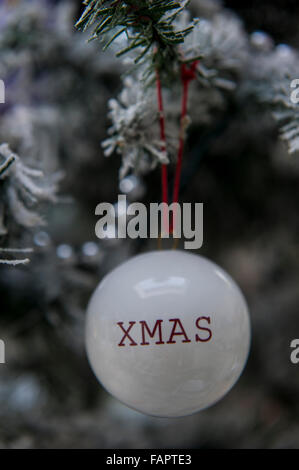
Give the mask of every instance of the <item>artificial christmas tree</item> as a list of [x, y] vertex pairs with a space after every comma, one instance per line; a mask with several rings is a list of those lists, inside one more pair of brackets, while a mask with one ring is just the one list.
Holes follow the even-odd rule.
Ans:
[[[298, 327], [298, 238], [297, 229], [298, 165], [296, 157], [288, 158], [285, 143], [278, 138], [281, 128], [292, 149], [296, 150], [297, 106], [290, 101], [290, 84], [298, 75], [296, 14], [294, 9], [275, 10], [275, 5], [237, 6], [249, 25], [249, 32], [237, 16], [216, 2], [194, 1], [190, 3], [191, 18], [200, 18], [189, 38], [198, 37], [194, 58], [200, 57], [196, 76], [189, 88], [188, 130], [180, 189], [180, 201], [203, 201], [205, 205], [205, 240], [201, 252], [221, 265], [237, 280], [249, 301], [253, 327], [252, 351], [246, 373], [232, 393], [215, 407], [192, 417], [168, 422], [139, 416], [118, 405], [102, 392], [85, 359], [83, 339], [84, 323], [87, 302], [99, 279], [130, 256], [156, 247], [156, 241], [109, 240], [98, 242], [94, 236], [94, 209], [101, 200], [115, 202], [120, 185], [131, 201], [160, 201], [160, 173], [157, 169], [162, 157], [156, 87], [150, 81], [145, 89], [137, 74], [143, 74], [142, 57], [137, 69], [132, 70], [131, 52], [123, 57], [126, 63], [114, 55], [124, 47], [121, 36], [103, 53], [97, 41], [86, 44], [88, 36], [73, 29], [82, 2], [52, 1], [1, 2], [0, 46], [1, 50], [0, 77], [6, 84], [6, 103], [1, 105], [0, 140], [27, 168], [44, 172], [48, 179], [34, 178], [34, 183], [52, 191], [57, 203], [40, 211], [49, 224], [27, 232], [19, 223], [7, 196], [10, 185], [15, 186], [13, 167], [1, 175], [0, 187], [6, 234], [0, 239], [2, 249], [34, 248], [34, 253], [1, 253], [1, 258], [10, 260], [30, 258], [30, 263], [23, 267], [1, 266], [0, 278], [1, 308], [0, 336], [6, 343], [6, 364], [0, 366], [1, 381], [0, 386], [2, 428], [0, 441], [2, 447], [186, 447], [298, 447], [296, 396], [299, 390], [295, 367], [289, 360], [289, 345]], [[172, 177], [177, 156], [181, 108], [180, 72], [171, 83], [161, 73], [166, 128], [170, 201], [173, 195]], [[16, 187], [21, 200], [29, 211], [37, 209], [23, 199], [23, 189]], [[103, 158], [103, 150], [109, 153], [114, 149], [122, 158], [122, 165], [117, 157]], [[119, 166], [126, 177], [118, 181]], [[262, 24], [272, 35], [259, 31]], [[177, 29], [184, 30], [185, 21]], [[151, 144], [151, 153], [144, 145]]]

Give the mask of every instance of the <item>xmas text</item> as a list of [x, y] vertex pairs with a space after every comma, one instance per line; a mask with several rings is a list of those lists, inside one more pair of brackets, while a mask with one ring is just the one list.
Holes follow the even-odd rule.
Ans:
[[[160, 345], [165, 344], [175, 344], [177, 340], [183, 343], [190, 343], [193, 338], [195, 342], [207, 342], [211, 340], [212, 336], [212, 330], [207, 326], [211, 324], [211, 318], [208, 316], [200, 316], [195, 321], [195, 325], [196, 331], [192, 338], [191, 335], [188, 336], [180, 318], [172, 318], [167, 321], [170, 322], [171, 327], [171, 331], [167, 339], [163, 330], [163, 324], [166, 320], [158, 319], [151, 329], [146, 321], [129, 321], [128, 325], [124, 325], [124, 322], [117, 322], [117, 326], [121, 329], [122, 336], [118, 345], [119, 347], [130, 346], [146, 346], [152, 344]], [[137, 339], [138, 336], [140, 340]]]

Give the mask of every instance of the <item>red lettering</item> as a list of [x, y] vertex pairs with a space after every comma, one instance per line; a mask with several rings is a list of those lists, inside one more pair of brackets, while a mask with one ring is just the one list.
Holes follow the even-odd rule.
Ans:
[[161, 327], [163, 320], [157, 320], [152, 331], [150, 331], [149, 327], [146, 321], [141, 321], [139, 322], [141, 326], [142, 334], [142, 341], [139, 345], [149, 345], [150, 343], [145, 341], [145, 330], [146, 330], [150, 338], [153, 338], [155, 335], [158, 328], [159, 341], [156, 341], [155, 344], [164, 344], [164, 342], [162, 339], [162, 329]]
[[118, 322], [117, 325], [119, 325], [123, 332], [125, 333], [122, 339], [118, 345], [119, 346], [125, 346], [124, 342], [127, 337], [130, 341], [130, 346], [137, 346], [137, 343], [133, 340], [129, 334], [130, 331], [136, 322], [134, 321], [130, 321], [129, 324], [130, 325], [127, 330], [124, 328], [123, 327], [123, 322]]
[[[184, 343], [188, 343], [192, 341], [188, 338], [188, 337], [180, 320], [181, 319], [169, 319], [170, 322], [174, 322], [172, 329], [172, 331], [170, 337], [168, 342], [167, 340], [167, 344], [173, 344], [177, 342], [175, 341], [173, 341], [173, 337], [176, 336], [183, 335], [185, 339], [181, 341]], [[180, 328], [180, 331], [176, 332], [176, 330], [177, 324]]]
[[200, 326], [200, 321], [203, 320], [205, 320], [209, 325], [211, 322], [210, 317], [199, 317], [196, 321], [196, 325], [199, 330], [205, 331], [209, 333], [209, 336], [206, 338], [201, 338], [197, 333], [195, 337], [195, 338], [197, 342], [205, 342], [209, 341], [212, 337], [212, 331], [208, 328], [204, 328]]

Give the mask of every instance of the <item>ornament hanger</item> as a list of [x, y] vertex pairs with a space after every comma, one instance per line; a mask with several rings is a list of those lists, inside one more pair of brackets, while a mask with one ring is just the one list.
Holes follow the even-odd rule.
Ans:
[[[188, 96], [190, 83], [196, 78], [196, 69], [199, 62], [197, 59], [189, 65], [185, 63], [181, 63], [181, 81], [183, 90], [182, 97], [181, 111], [180, 128], [179, 145], [175, 173], [173, 192], [173, 203], [178, 203], [182, 169], [182, 165], [186, 136], [186, 130], [188, 126]], [[159, 72], [157, 68], [156, 73], [156, 82], [160, 129], [160, 137], [162, 144], [162, 151], [165, 152], [167, 148], [165, 114], [163, 99], [162, 86]], [[162, 202], [168, 205], [169, 201], [168, 194], [168, 171], [167, 164], [162, 164], [161, 169]], [[163, 211], [162, 222], [162, 232], [167, 229], [166, 211]], [[175, 211], [170, 226], [169, 231], [172, 235], [175, 226], [176, 218]], [[162, 250], [162, 233], [158, 240], [158, 248]], [[176, 249], [178, 245], [178, 239], [175, 237], [173, 244], [173, 249]]]

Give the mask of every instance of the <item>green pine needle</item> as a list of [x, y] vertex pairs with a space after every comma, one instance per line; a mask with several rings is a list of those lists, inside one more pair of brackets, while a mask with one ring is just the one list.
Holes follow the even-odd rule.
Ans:
[[[117, 53], [118, 57], [135, 50], [139, 49], [135, 61], [136, 64], [147, 59], [152, 62], [155, 60], [155, 66], [158, 67], [164, 62], [163, 68], [167, 70], [167, 64], [165, 65], [165, 60], [171, 62], [175, 56], [178, 62], [181, 60], [177, 46], [183, 43], [186, 36], [193, 30], [193, 23], [182, 31], [176, 31], [173, 24], [176, 18], [189, 3], [189, 1], [181, 2], [174, 0], [85, 0], [83, 3], [86, 7], [76, 26], [80, 30], [85, 31], [95, 24], [90, 40], [101, 39], [104, 41], [104, 51], [122, 34], [126, 33], [129, 44]], [[157, 60], [154, 59], [155, 55], [151, 52], [155, 50], [157, 55], [162, 57]]]

